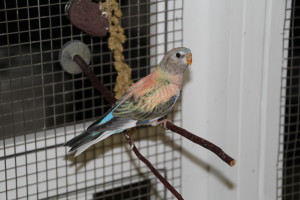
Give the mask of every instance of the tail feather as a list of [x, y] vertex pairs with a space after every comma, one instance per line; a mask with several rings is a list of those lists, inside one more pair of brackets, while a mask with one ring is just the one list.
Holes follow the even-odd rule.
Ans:
[[74, 156], [75, 157], [76, 157], [82, 153], [84, 151], [94, 144], [94, 141], [90, 141], [86, 143], [84, 143], [72, 151], [73, 152], [77, 151], [76, 152]]
[[[81, 135], [76, 136], [64, 144], [64, 146], [72, 147], [77, 145], [83, 141], [87, 139], [92, 140], [92, 139], [91, 135], [88, 133], [84, 132], [80, 134]], [[90, 137], [91, 139], [89, 139]]]
[[[64, 146], [67, 146], [72, 148], [68, 151], [71, 153], [76, 151], [83, 146], [86, 146], [85, 150], [86, 149], [93, 144], [93, 141], [97, 139], [102, 133], [100, 132], [99, 131], [96, 135], [95, 132], [88, 132], [86, 131], [73, 138], [64, 144]], [[87, 145], [88, 144], [90, 145]]]
[[75, 157], [79, 155], [84, 151], [94, 144], [102, 140], [103, 140], [113, 134], [118, 133], [123, 131], [124, 130], [119, 130], [117, 131], [111, 131], [97, 132], [95, 135], [95, 132], [84, 132], [77, 136], [72, 139], [64, 144], [66, 146], [70, 147], [72, 148], [68, 151], [71, 153], [75, 152], [76, 150]]
[[100, 136], [98, 133], [98, 137], [97, 137], [93, 140], [90, 141], [86, 143], [84, 143], [79, 146], [75, 148], [74, 147], [74, 152], [76, 149], [75, 157], [79, 155], [84, 151], [94, 144], [96, 144], [96, 143], [101, 141], [113, 134], [120, 132], [121, 131], [104, 131], [106, 132], [102, 132]]

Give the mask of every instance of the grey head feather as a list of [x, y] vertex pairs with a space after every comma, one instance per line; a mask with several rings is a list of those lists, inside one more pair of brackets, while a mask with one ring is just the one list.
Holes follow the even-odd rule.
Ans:
[[177, 47], [179, 48], [174, 48], [167, 52], [160, 63], [160, 65], [161, 69], [169, 73], [177, 75], [179, 74], [183, 74], [186, 69], [189, 65], [187, 62], [187, 57], [186, 59], [187, 54], [191, 54], [191, 50], [189, 48], [183, 47]]

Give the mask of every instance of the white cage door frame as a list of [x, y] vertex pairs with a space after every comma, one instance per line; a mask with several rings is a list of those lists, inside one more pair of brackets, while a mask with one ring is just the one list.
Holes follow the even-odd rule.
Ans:
[[183, 181], [182, 188], [184, 197], [191, 200], [198, 199], [215, 200], [219, 199], [242, 200], [255, 200], [276, 199], [276, 167], [278, 147], [279, 125], [279, 114], [282, 48], [282, 36], [285, 2], [272, 0], [230, 1], [184, 1], [184, 45], [192, 49], [193, 55], [193, 64], [190, 69], [189, 80], [185, 85], [183, 92], [183, 127], [215, 143], [237, 160], [236, 166], [231, 168], [226, 165], [214, 154], [183, 139]]

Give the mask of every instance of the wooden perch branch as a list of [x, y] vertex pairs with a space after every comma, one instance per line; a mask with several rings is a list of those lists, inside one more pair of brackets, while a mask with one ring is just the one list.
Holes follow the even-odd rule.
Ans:
[[[166, 127], [170, 130], [177, 133], [195, 143], [200, 145], [216, 154], [218, 156], [231, 167], [235, 165], [236, 161], [225, 153], [223, 150], [214, 144], [202, 138], [197, 136], [186, 130], [182, 128], [177, 126], [170, 122], [167, 122]], [[82, 70], [92, 83], [95, 88], [102, 94], [107, 101], [111, 104], [115, 103], [116, 100], [112, 93], [103, 85], [81, 57], [78, 55], [73, 56], [73, 60], [79, 65]], [[125, 130], [123, 134], [131, 148], [139, 159], [143, 162], [164, 185], [169, 189], [177, 199], [182, 200], [182, 197], [169, 183], [153, 166], [146, 158], [142, 156], [134, 144], [132, 140]]]
[[177, 199], [182, 200], [183, 200], [183, 198], [180, 193], [178, 193], [176, 189], [160, 174], [150, 162], [150, 161], [145, 158], [145, 157], [141, 155], [138, 149], [137, 149], [129, 135], [128, 136], [127, 131], [124, 131], [123, 134], [131, 148], [134, 152], [137, 157], [145, 164], [147, 165], [147, 166], [156, 177], [168, 188], [168, 190], [172, 192], [172, 193]]
[[197, 136], [182, 128], [177, 126], [170, 122], [167, 122], [166, 127], [170, 130], [177, 133], [195, 143], [200, 145], [205, 148], [213, 152], [214, 153], [230, 166], [232, 166], [231, 167], [235, 165], [236, 161], [228, 155], [220, 148], [214, 144], [198, 136]]
[[89, 79], [94, 87], [99, 91], [110, 104], [113, 104], [115, 101], [116, 103], [116, 98], [113, 96], [112, 92], [107, 89], [99, 80], [94, 73], [89, 67], [86, 63], [82, 58], [82, 57], [78, 55], [74, 55], [73, 57], [73, 61], [75, 61], [79, 66], [85, 74]]

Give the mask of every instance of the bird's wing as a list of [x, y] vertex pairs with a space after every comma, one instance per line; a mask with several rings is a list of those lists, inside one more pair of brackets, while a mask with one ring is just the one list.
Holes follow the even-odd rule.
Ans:
[[143, 83], [145, 84], [140, 84], [127, 94], [126, 98], [124, 98], [121, 104], [112, 111], [113, 115], [117, 117], [128, 118], [133, 120], [142, 121], [148, 121], [162, 117], [168, 113], [171, 109], [175, 103], [179, 96], [180, 90], [178, 86], [167, 81], [163, 81], [155, 82], [155, 80], [151, 80], [150, 78]]
[[116, 102], [115, 106], [110, 109], [104, 116], [92, 124], [87, 130], [88, 132], [101, 131], [105, 131], [127, 129], [137, 125], [145, 124], [151, 121], [164, 116], [169, 112], [175, 103], [179, 96], [180, 90], [178, 86], [164, 79], [157, 79], [156, 73], [152, 73], [139, 81], [129, 88], [129, 90], [125, 93], [121, 99]]
[[128, 91], [124, 94], [122, 98], [117, 101], [115, 105], [111, 108], [100, 118], [94, 122], [88, 127], [86, 131], [88, 132], [103, 131], [110, 130], [114, 130], [127, 129], [126, 124], [130, 123], [131, 128], [134, 121], [136, 122], [136, 120], [131, 120], [132, 119], [128, 118], [125, 116], [121, 118], [120, 117], [116, 117], [113, 113], [115, 109], [119, 107], [125, 101], [129, 98], [129, 97], [128, 93], [133, 90], [137, 86], [139, 82], [137, 82], [137, 83], [130, 87]]

